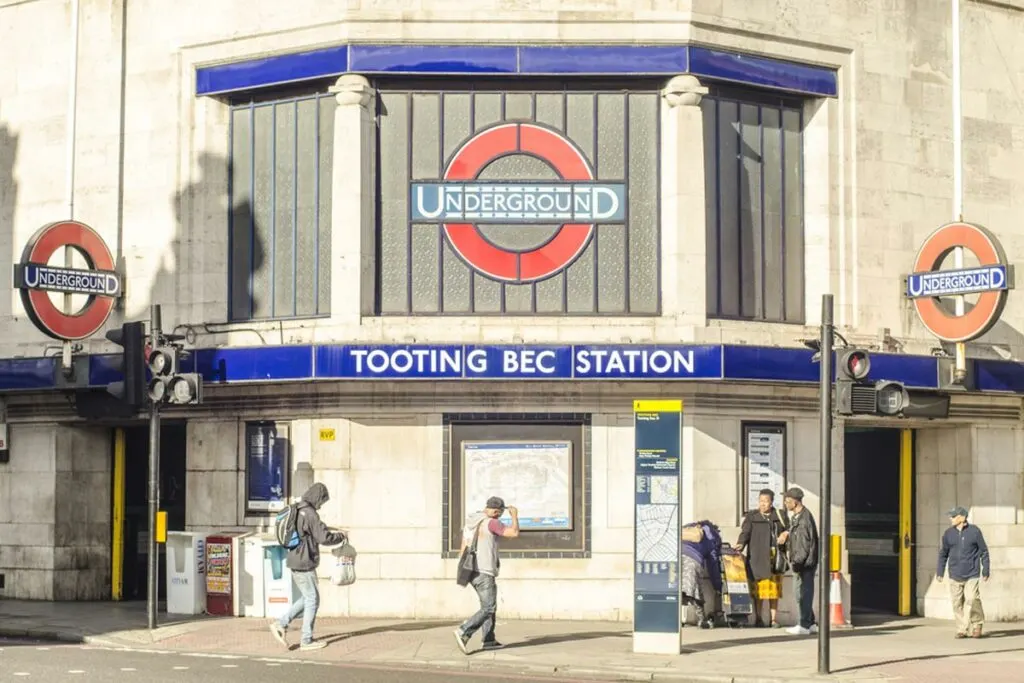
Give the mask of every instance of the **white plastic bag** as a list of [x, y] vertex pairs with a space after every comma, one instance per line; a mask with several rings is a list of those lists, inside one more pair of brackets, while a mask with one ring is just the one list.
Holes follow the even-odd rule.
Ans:
[[337, 586], [348, 586], [353, 584], [356, 580], [356, 574], [355, 565], [356, 553], [353, 547], [345, 543], [344, 546], [331, 552], [335, 557], [335, 563], [331, 575], [331, 584]]

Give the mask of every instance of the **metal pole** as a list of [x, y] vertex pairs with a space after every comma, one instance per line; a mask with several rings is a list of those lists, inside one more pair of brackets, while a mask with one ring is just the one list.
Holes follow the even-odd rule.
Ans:
[[[149, 506], [148, 513], [149, 521], [147, 577], [147, 605], [148, 627], [151, 631], [157, 627], [158, 582], [158, 546], [156, 538], [156, 523], [159, 506], [160, 426], [159, 404], [151, 400], [150, 409], [148, 500]], [[153, 347], [159, 346], [161, 337], [160, 305], [153, 305], [151, 309], [150, 342]]]
[[818, 674], [830, 674], [830, 607], [829, 603], [830, 583], [830, 561], [832, 461], [831, 456], [832, 405], [833, 315], [833, 295], [825, 294], [822, 298], [820, 353], [820, 492], [818, 585], [819, 589], [817, 614], [818, 630]]

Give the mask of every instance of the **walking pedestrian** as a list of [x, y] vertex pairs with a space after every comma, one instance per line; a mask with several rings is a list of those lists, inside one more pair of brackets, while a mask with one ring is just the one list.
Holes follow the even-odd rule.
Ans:
[[[500, 570], [499, 549], [501, 538], [518, 538], [520, 529], [517, 509], [512, 506], [506, 507], [504, 499], [493, 495], [487, 501], [484, 510], [469, 516], [463, 528], [461, 553], [477, 539], [476, 553], [477, 569], [470, 582], [479, 597], [480, 607], [478, 611], [453, 631], [458, 647], [464, 654], [468, 654], [467, 643], [478, 630], [482, 630], [483, 650], [501, 649], [502, 644], [496, 640], [495, 625], [497, 598], [497, 578]], [[511, 516], [511, 526], [506, 526], [499, 519], [507, 509]]]
[[302, 594], [292, 605], [290, 611], [279, 620], [270, 624], [270, 630], [274, 638], [285, 647], [289, 647], [287, 639], [287, 628], [299, 614], [303, 615], [300, 650], [312, 650], [325, 648], [326, 642], [313, 640], [313, 632], [319, 604], [319, 598], [317, 570], [320, 558], [319, 545], [338, 545], [346, 540], [345, 533], [330, 530], [320, 517], [318, 511], [330, 499], [327, 487], [321, 483], [314, 483], [303, 495], [297, 507], [295, 522], [295, 531], [298, 535], [299, 541], [297, 546], [288, 550], [286, 564], [291, 571], [292, 581]]
[[789, 514], [790, 524], [789, 530], [783, 532], [777, 540], [779, 545], [785, 544], [788, 548], [790, 565], [793, 571], [799, 611], [799, 622], [786, 631], [792, 635], [805, 635], [817, 633], [818, 629], [813, 609], [814, 597], [814, 581], [818, 563], [818, 553], [819, 535], [813, 515], [803, 505], [804, 491], [797, 487], [792, 487], [784, 493], [784, 503]]
[[990, 561], [988, 548], [982, 533], [978, 527], [967, 522], [968, 512], [964, 507], [957, 506], [948, 511], [951, 525], [943, 534], [938, 554], [937, 581], [941, 583], [948, 567], [950, 593], [956, 625], [956, 638], [979, 638], [983, 637], [984, 613], [980, 592], [980, 580], [987, 582], [990, 577]]

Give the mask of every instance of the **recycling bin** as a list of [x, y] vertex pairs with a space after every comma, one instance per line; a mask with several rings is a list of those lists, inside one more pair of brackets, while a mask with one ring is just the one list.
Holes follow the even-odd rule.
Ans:
[[265, 539], [263, 548], [264, 608], [264, 616], [268, 618], [279, 618], [288, 612], [301, 594], [293, 583], [290, 570], [286, 565], [287, 550], [278, 544], [275, 539]]
[[174, 531], [168, 531], [165, 550], [166, 562], [165, 578], [166, 582], [166, 610], [168, 614], [194, 615], [203, 613], [206, 606], [206, 584], [205, 533]]

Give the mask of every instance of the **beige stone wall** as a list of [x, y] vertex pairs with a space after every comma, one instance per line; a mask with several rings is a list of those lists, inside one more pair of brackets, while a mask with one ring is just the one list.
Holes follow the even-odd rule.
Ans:
[[[599, 42], [696, 42], [840, 68], [840, 98], [808, 104], [806, 180], [808, 324], [817, 320], [820, 292], [831, 291], [837, 296], [837, 319], [849, 339], [877, 342], [884, 326], [911, 351], [925, 352], [934, 345], [900, 295], [899, 284], [924, 236], [952, 217], [949, 4], [944, 2], [812, 0], [754, 3], [743, 0], [639, 1], [561, 4], [556, 12], [540, 2], [486, 1], [472, 6], [440, 0], [416, 2], [369, 0], [335, 7], [311, 0], [282, 4], [268, 0], [132, 2], [124, 19], [121, 0], [82, 1], [74, 216], [95, 226], [125, 259], [128, 270], [127, 317], [144, 317], [151, 300], [164, 304], [165, 324], [221, 322], [226, 316], [226, 107], [221, 101], [193, 97], [195, 66], [347, 41], [444, 41]], [[39, 52], [37, 30], [65, 46], [70, 26], [70, 2], [0, 3], [0, 57], [7, 66], [0, 78], [0, 185], [4, 187], [0, 252], [15, 256], [38, 226], [69, 214], [65, 189], [69, 63], [63, 50]], [[1024, 148], [1024, 128], [1019, 121], [1024, 14], [1008, 2], [964, 2], [965, 217], [986, 224], [1002, 238], [1011, 258], [1024, 247], [1014, 230], [1024, 190], [1024, 168], [1011, 162]], [[467, 319], [456, 324], [438, 320], [356, 321], [338, 315], [332, 320], [260, 325], [270, 343], [351, 339], [386, 341], [412, 335], [420, 341], [539, 340], [692, 340], [788, 344], [809, 332], [798, 327], [703, 321], [701, 282], [683, 271], [696, 255], [667, 250], [666, 283], [690, 278], [676, 314], [659, 319], [604, 322], [596, 329], [592, 320]], [[41, 354], [45, 342], [27, 320], [9, 281], [0, 280], [0, 322], [8, 332], [0, 342], [0, 355]], [[1022, 303], [1012, 295], [1003, 322], [990, 338], [1017, 352]], [[201, 344], [255, 342], [254, 333], [207, 334], [199, 327]], [[670, 162], [664, 182], [669, 191], [676, 179]], [[106, 341], [92, 340], [86, 350], [107, 350]]]

